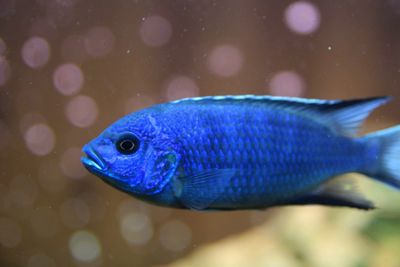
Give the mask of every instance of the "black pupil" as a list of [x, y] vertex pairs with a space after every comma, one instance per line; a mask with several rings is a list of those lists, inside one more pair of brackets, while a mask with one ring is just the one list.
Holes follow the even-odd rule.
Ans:
[[133, 150], [135, 145], [132, 140], [122, 140], [120, 144], [121, 151], [122, 150], [127, 151], [129, 151]]
[[125, 136], [121, 138], [120, 138], [117, 143], [117, 147], [118, 151], [124, 154], [131, 154], [137, 151], [139, 144], [138, 139], [134, 136]]

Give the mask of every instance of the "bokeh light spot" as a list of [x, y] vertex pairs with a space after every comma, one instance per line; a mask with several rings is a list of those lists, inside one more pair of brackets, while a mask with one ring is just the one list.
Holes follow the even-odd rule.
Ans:
[[44, 38], [38, 37], [31, 37], [31, 38], [27, 40], [24, 44], [22, 48], [22, 57], [25, 64], [32, 68], [38, 68], [42, 67], [49, 61], [50, 57], [50, 47], [48, 43]]
[[164, 224], [160, 229], [160, 234], [159, 238], [161, 243], [166, 249], [171, 251], [178, 252], [182, 251], [190, 245], [192, 236], [190, 228], [184, 223], [175, 219]]
[[41, 156], [47, 155], [52, 151], [55, 144], [55, 136], [52, 129], [48, 125], [41, 123], [32, 126], [26, 131], [24, 137], [26, 145], [30, 151], [34, 154]]
[[64, 201], [60, 208], [60, 212], [61, 218], [63, 222], [67, 227], [74, 228], [81, 228], [85, 226], [89, 222], [90, 216], [90, 210], [88, 206], [82, 199], [78, 198], [69, 198]]
[[132, 212], [123, 216], [120, 222], [120, 228], [122, 237], [129, 243], [135, 245], [144, 245], [150, 240], [153, 235], [153, 228], [151, 224], [150, 218], [145, 214], [136, 212]]
[[75, 126], [83, 128], [91, 126], [97, 118], [98, 114], [98, 110], [97, 105], [94, 99], [88, 96], [80, 95], [75, 97], [67, 104], [66, 109], [66, 115], [71, 124]]
[[33, 255], [29, 258], [27, 266], [30, 267], [56, 267], [56, 264], [54, 260], [45, 254], [40, 253], [38, 254]]
[[16, 247], [21, 241], [22, 237], [22, 233], [21, 228], [18, 223], [11, 219], [7, 217], [0, 217], [0, 244], [5, 247], [10, 248]]
[[140, 213], [149, 214], [149, 211], [147, 205], [143, 204], [145, 203], [138, 202], [132, 199], [128, 198], [126, 199], [124, 199], [119, 205], [117, 211], [117, 218], [118, 216], [119, 220], [122, 220], [122, 218], [131, 213]]
[[195, 82], [190, 78], [185, 76], [177, 76], [175, 77], [169, 81], [166, 87], [166, 94], [167, 98], [169, 101], [190, 97], [194, 97], [199, 95], [199, 89]]
[[243, 64], [243, 54], [239, 49], [232, 45], [221, 45], [214, 48], [211, 53], [208, 59], [208, 67], [214, 74], [225, 77], [235, 76], [241, 69]]
[[0, 54], [0, 87], [4, 86], [10, 78], [11, 74], [11, 69], [8, 60]]
[[115, 42], [115, 38], [113, 32], [107, 27], [103, 27], [97, 26], [99, 27], [94, 27], [89, 30], [86, 35], [84, 41], [84, 45], [86, 49], [87, 54], [95, 58], [100, 58], [105, 56], [109, 54], [112, 50], [114, 46]]
[[320, 21], [320, 13], [316, 6], [308, 2], [304, 1], [298, 1], [289, 5], [285, 11], [284, 19], [289, 29], [296, 33], [301, 34], [309, 34], [315, 31], [319, 27]]
[[95, 260], [100, 256], [101, 252], [101, 246], [99, 241], [97, 237], [92, 233], [84, 230], [75, 232], [70, 238], [69, 241], [69, 248], [72, 255], [75, 260], [86, 263], [91, 262]]
[[81, 88], [84, 82], [84, 76], [81, 70], [77, 65], [70, 63], [65, 63], [67, 64], [60, 65], [55, 71], [53, 75], [53, 83], [56, 89], [61, 93], [65, 95], [72, 95], [78, 92]]
[[165, 45], [170, 40], [172, 33], [172, 27], [169, 21], [163, 17], [156, 15], [150, 16], [144, 19], [140, 27], [140, 34], [141, 38], [146, 45], [153, 47], [157, 47]]
[[300, 75], [293, 71], [281, 71], [272, 76], [269, 82], [269, 86], [271, 94], [273, 95], [298, 97], [304, 95], [305, 87], [305, 83]]
[[63, 174], [71, 178], [80, 178], [86, 175], [86, 171], [82, 165], [80, 161], [80, 158], [82, 154], [81, 149], [77, 147], [73, 147], [69, 148], [62, 154], [60, 162], [60, 168]]

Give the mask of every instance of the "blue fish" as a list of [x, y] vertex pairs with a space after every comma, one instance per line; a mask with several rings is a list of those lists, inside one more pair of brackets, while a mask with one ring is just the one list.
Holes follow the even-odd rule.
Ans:
[[377, 107], [388, 102], [390, 98], [384, 97], [350, 100], [324, 100], [266, 96], [243, 95], [239, 96], [218, 96], [189, 98], [156, 105], [125, 116], [108, 127], [96, 138], [83, 147], [83, 152], [87, 155], [80, 160], [89, 171], [116, 188], [147, 202], [163, 206], [196, 210], [218, 210], [263, 209], [271, 206], [314, 204], [351, 207], [367, 210], [374, 208], [373, 203], [357, 192], [353, 184], [345, 179], [334, 179], [335, 176], [351, 172], [360, 173], [391, 186], [400, 189], [400, 125], [359, 137], [355, 136], [363, 120]]

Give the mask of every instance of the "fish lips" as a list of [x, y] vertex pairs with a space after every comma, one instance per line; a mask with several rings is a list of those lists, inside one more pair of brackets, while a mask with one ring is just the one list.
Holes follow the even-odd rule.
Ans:
[[105, 170], [106, 172], [107, 167], [104, 161], [98, 153], [93, 147], [89, 145], [85, 145], [82, 150], [86, 155], [86, 156], [81, 157], [81, 161], [84, 166], [91, 172], [95, 174], [100, 174], [104, 173]]
[[89, 145], [85, 145], [82, 150], [86, 155], [86, 156], [81, 157], [81, 161], [87, 170], [100, 178], [105, 182], [124, 191], [128, 192], [132, 192], [133, 184], [128, 184], [126, 179], [122, 179], [115, 176], [111, 173], [106, 170], [108, 170], [108, 166], [99, 154], [93, 147]]

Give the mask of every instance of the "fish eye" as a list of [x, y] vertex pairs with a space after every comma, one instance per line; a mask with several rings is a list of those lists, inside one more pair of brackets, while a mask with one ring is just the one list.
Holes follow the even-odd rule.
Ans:
[[126, 155], [135, 153], [139, 148], [139, 140], [135, 135], [131, 134], [124, 134], [126, 135], [122, 135], [116, 142], [116, 149], [121, 153]]

